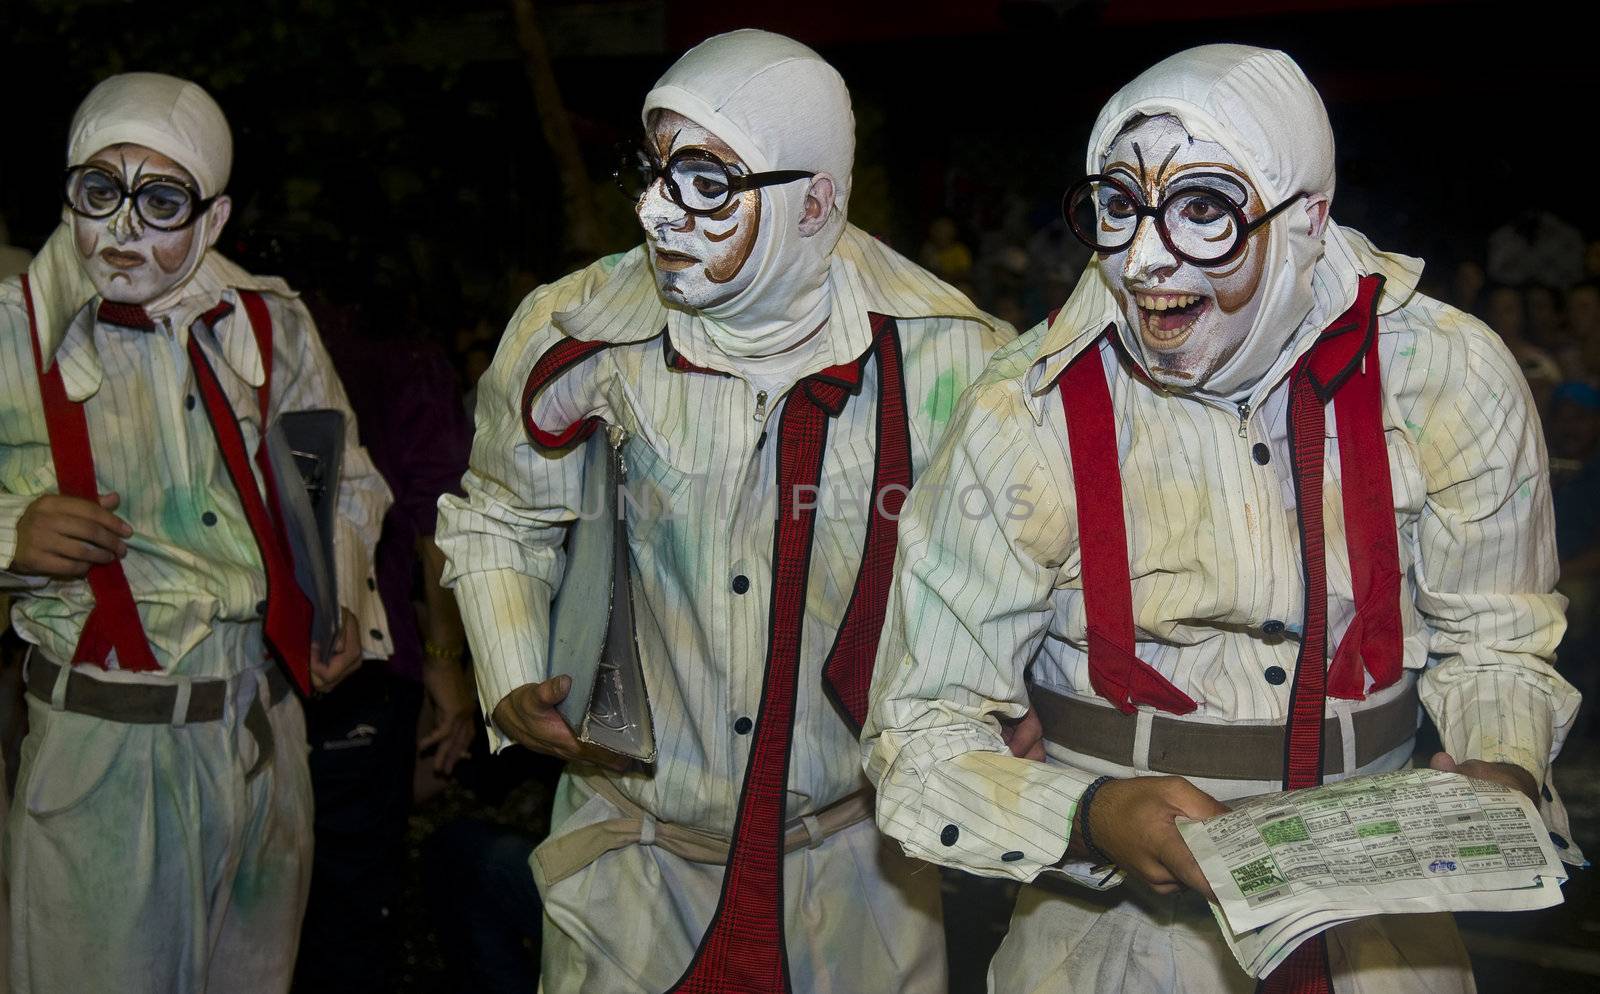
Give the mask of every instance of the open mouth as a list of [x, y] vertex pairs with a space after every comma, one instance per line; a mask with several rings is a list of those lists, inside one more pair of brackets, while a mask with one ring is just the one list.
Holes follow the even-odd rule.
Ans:
[[1182, 344], [1199, 319], [1211, 306], [1210, 299], [1201, 295], [1177, 293], [1140, 293], [1134, 295], [1139, 310], [1141, 333], [1146, 344], [1155, 349], [1170, 350]]
[[659, 270], [670, 271], [680, 271], [696, 264], [700, 260], [690, 255], [661, 248], [656, 248], [655, 253], [656, 266]]

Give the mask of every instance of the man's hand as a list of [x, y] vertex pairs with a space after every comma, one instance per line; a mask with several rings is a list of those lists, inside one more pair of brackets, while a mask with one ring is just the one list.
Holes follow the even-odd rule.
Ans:
[[97, 501], [55, 494], [42, 495], [29, 504], [18, 521], [16, 550], [8, 569], [15, 573], [65, 580], [81, 578], [96, 564], [110, 563], [126, 555], [127, 547], [125, 540], [133, 534], [131, 526], [112, 513], [120, 503], [120, 496], [115, 492], [102, 495]]
[[1539, 801], [1538, 785], [1531, 773], [1515, 764], [1474, 760], [1457, 763], [1449, 753], [1441, 751], [1435, 754], [1428, 765], [1435, 770], [1455, 773], [1501, 784], [1522, 792], [1537, 805]]
[[1014, 721], [1002, 721], [1002, 736], [1014, 756], [1040, 762], [1045, 761], [1046, 755], [1043, 740], [1042, 726], [1035, 710], [1030, 708], [1021, 718]]
[[358, 632], [358, 622], [354, 614], [347, 609], [341, 609], [342, 624], [333, 644], [331, 654], [325, 657], [321, 645], [313, 643], [311, 649], [310, 672], [313, 690], [322, 693], [330, 692], [358, 668], [362, 660], [362, 647]]
[[[1158, 894], [1171, 894], [1186, 886], [1214, 902], [1215, 896], [1173, 821], [1180, 816], [1201, 820], [1226, 812], [1229, 808], [1179, 776], [1152, 776], [1108, 781], [1097, 791], [1090, 809], [1090, 827], [1096, 846], [1119, 867], [1140, 879]], [[1081, 808], [1075, 819], [1068, 854], [1076, 858], [1089, 858], [1088, 850], [1082, 845]]]
[[532, 750], [572, 761], [594, 763], [620, 772], [628, 769], [629, 763], [626, 758], [580, 742], [557, 708], [570, 691], [571, 677], [563, 675], [542, 682], [521, 686], [509, 694], [494, 708], [493, 721], [497, 727], [516, 742]]
[[436, 747], [433, 757], [433, 771], [440, 776], [450, 776], [456, 762], [468, 755], [475, 733], [474, 717], [476, 708], [471, 681], [456, 652], [457, 658], [435, 658], [431, 645], [425, 658], [422, 678], [427, 700], [432, 709], [435, 724], [431, 732], [417, 744], [419, 752]]

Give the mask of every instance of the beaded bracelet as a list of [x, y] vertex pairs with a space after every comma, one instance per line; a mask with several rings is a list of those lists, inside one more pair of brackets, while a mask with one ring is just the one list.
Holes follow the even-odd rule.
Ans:
[[1090, 805], [1100, 788], [1115, 778], [1109, 776], [1102, 776], [1095, 779], [1084, 792], [1079, 801], [1079, 810], [1082, 832], [1082, 840], [1084, 847], [1092, 857], [1098, 861], [1099, 865], [1114, 865], [1114, 861], [1094, 843], [1090, 826]]

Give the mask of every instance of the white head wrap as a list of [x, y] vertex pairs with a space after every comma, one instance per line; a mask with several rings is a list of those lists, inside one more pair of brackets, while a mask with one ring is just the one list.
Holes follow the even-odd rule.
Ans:
[[[102, 148], [119, 143], [136, 143], [163, 154], [185, 168], [195, 179], [202, 197], [215, 197], [225, 190], [232, 166], [232, 135], [224, 113], [208, 93], [196, 83], [157, 73], [127, 73], [106, 78], [89, 93], [75, 113], [69, 134], [67, 165], [79, 165]], [[73, 244], [71, 224], [64, 220], [28, 269], [36, 316], [46, 341], [55, 341], [76, 312], [96, 296], [96, 289], [83, 270]], [[187, 325], [190, 310], [208, 308], [225, 285], [287, 290], [279, 280], [257, 280], [212, 250], [199, 253], [186, 277], [159, 301], [147, 306], [154, 313], [175, 309], [175, 321]], [[197, 224], [196, 238], [207, 239], [213, 219], [209, 211]], [[209, 300], [195, 300], [180, 308], [186, 290], [201, 290]]]
[[96, 152], [113, 144], [133, 143], [155, 150], [183, 166], [196, 178], [202, 197], [213, 197], [225, 190], [232, 163], [232, 134], [221, 108], [203, 88], [192, 82], [158, 73], [128, 73], [110, 77], [96, 86], [81, 103], [71, 123], [68, 150], [68, 166], [81, 164]]
[[795, 169], [828, 173], [835, 183], [833, 208], [823, 230], [804, 238], [797, 229], [808, 185], [799, 181], [762, 188], [759, 238], [746, 264], [759, 267], [752, 283], [728, 301], [695, 313], [669, 309], [669, 327], [688, 323], [729, 356], [765, 355], [781, 351], [812, 333], [832, 313], [828, 282], [831, 256], [845, 228], [854, 154], [854, 122], [849, 93], [840, 75], [813, 50], [785, 36], [747, 28], [712, 37], [687, 52], [661, 78], [645, 98], [642, 115], [647, 129], [653, 110], [678, 112], [719, 137], [755, 172]]
[[[1194, 138], [1216, 142], [1234, 156], [1252, 180], [1267, 210], [1300, 193], [1332, 199], [1335, 183], [1334, 139], [1322, 100], [1299, 66], [1283, 52], [1239, 45], [1216, 44], [1186, 50], [1157, 63], [1115, 94], [1099, 114], [1087, 152], [1087, 172], [1100, 172], [1106, 154], [1128, 122], [1137, 116], [1173, 115]], [[1319, 239], [1311, 237], [1304, 213], [1292, 207], [1268, 224], [1267, 260], [1257, 293], [1265, 295], [1255, 321], [1239, 350], [1201, 384], [1197, 392], [1232, 399], [1250, 391], [1271, 368], [1307, 318], [1332, 320], [1353, 298], [1360, 273], [1355, 266], [1356, 249], [1331, 217]], [[1128, 334], [1126, 344], [1137, 356], [1144, 354], [1138, 334]], [[1341, 309], [1322, 314], [1336, 298], [1344, 300]]]

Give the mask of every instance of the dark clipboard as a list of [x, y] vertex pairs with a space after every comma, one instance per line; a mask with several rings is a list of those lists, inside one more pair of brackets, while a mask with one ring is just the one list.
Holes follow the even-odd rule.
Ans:
[[281, 413], [269, 430], [267, 441], [298, 584], [313, 606], [312, 640], [329, 651], [339, 632], [341, 622], [334, 554], [335, 520], [345, 444], [345, 415], [335, 409], [315, 409]]

